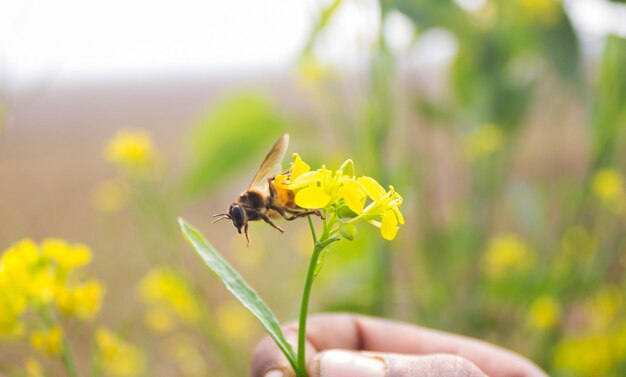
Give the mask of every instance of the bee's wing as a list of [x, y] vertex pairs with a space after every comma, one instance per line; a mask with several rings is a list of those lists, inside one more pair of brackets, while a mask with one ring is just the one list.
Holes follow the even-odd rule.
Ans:
[[289, 139], [289, 135], [284, 133], [276, 142], [265, 158], [256, 175], [250, 184], [250, 188], [255, 187], [267, 187], [267, 179], [272, 177], [282, 172], [281, 163], [288, 147]]

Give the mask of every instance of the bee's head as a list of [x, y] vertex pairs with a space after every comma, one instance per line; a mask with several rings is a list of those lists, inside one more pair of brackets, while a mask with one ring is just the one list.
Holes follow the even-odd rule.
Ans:
[[234, 203], [230, 205], [228, 213], [228, 218], [230, 218], [240, 234], [241, 234], [241, 229], [245, 224], [245, 218], [246, 220], [245, 211], [237, 204]]
[[245, 212], [241, 206], [233, 202], [229, 207], [228, 212], [219, 214], [213, 215], [214, 220], [213, 223], [226, 219], [232, 220], [233, 224], [241, 235], [241, 228], [245, 225], [246, 221], [246, 217]]

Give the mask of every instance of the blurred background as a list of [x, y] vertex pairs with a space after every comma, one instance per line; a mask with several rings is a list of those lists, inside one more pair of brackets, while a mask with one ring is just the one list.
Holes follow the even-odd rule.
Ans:
[[[380, 241], [376, 229], [363, 227], [354, 241], [335, 244], [313, 290], [311, 311], [349, 311], [392, 318], [484, 339], [523, 354], [555, 376], [626, 376], [626, 237], [625, 135], [626, 119], [626, 4], [622, 1], [586, 0], [374, 0], [240, 1], [29, 1], [3, 1], [0, 12], [0, 250], [6, 250], [0, 277], [0, 376], [246, 376], [251, 349], [263, 334], [261, 327], [229, 294], [182, 239], [176, 221], [179, 215], [196, 225], [258, 291], [282, 322], [295, 319], [312, 241], [305, 221], [284, 223], [285, 235], [261, 223], [251, 224], [251, 248], [229, 223], [210, 224], [211, 214], [223, 212], [250, 181], [273, 142], [285, 131], [292, 136], [288, 153], [297, 152], [315, 169], [323, 164], [336, 169], [346, 158], [354, 159], [358, 175], [368, 175], [403, 194], [406, 223], [393, 243]], [[9, 250], [25, 250], [29, 237], [47, 257], [78, 243], [88, 245], [91, 264], [75, 262], [71, 276], [60, 272], [63, 289], [36, 288], [43, 298], [36, 305], [11, 296], [11, 278], [2, 286], [2, 269], [9, 271]], [[74, 310], [69, 303], [91, 302], [89, 313]]]

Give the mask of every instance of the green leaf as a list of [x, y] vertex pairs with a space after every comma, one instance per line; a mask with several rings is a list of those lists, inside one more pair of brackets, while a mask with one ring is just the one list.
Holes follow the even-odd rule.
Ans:
[[180, 217], [179, 222], [183, 235], [196, 251], [203, 259], [208, 267], [214, 272], [232, 294], [258, 319], [283, 353], [294, 369], [296, 371], [296, 356], [291, 346], [286, 340], [282, 331], [279, 323], [275, 316], [259, 296], [244, 280], [241, 276], [217, 251], [214, 247], [209, 244], [199, 231], [187, 223]]

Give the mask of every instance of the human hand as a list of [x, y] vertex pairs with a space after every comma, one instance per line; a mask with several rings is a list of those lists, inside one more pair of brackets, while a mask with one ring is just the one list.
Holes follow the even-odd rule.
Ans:
[[[349, 314], [312, 315], [307, 324], [307, 366], [309, 377], [406, 377], [429, 376], [452, 377], [456, 376], [475, 377], [488, 375], [492, 377], [547, 377], [546, 373], [525, 358], [508, 350], [474, 339], [393, 321]], [[251, 372], [251, 377], [293, 377], [294, 373], [289, 364], [270, 338], [266, 338], [259, 343], [254, 351]], [[291, 324], [284, 328], [285, 337], [294, 345], [297, 340], [297, 324]]]

